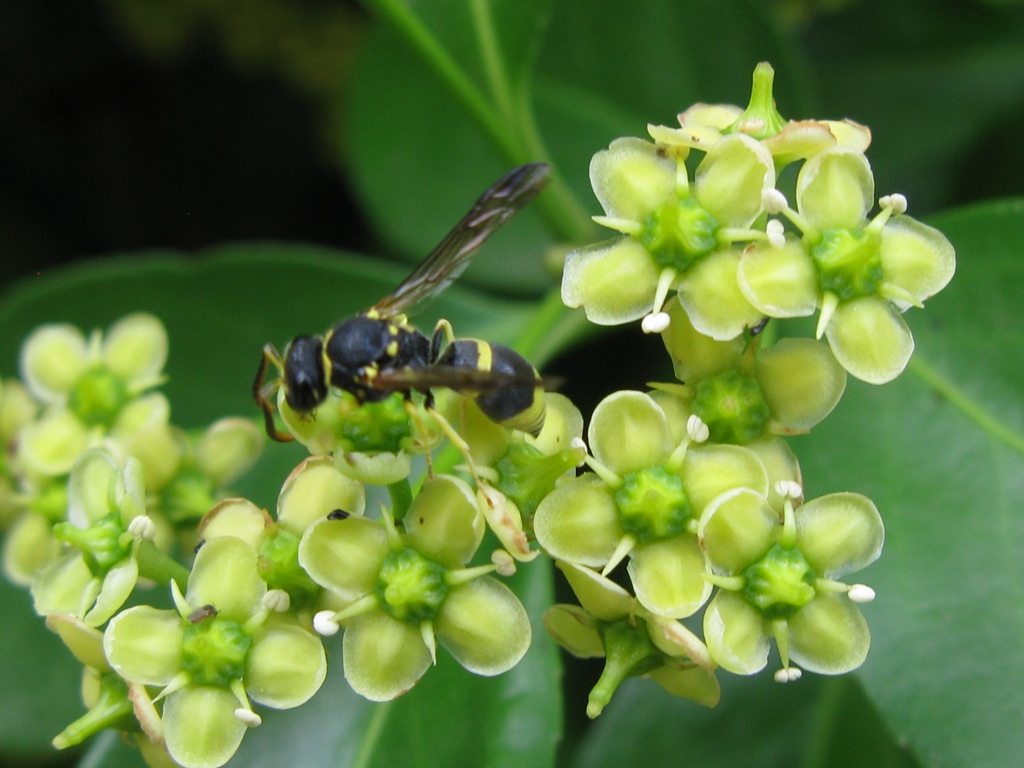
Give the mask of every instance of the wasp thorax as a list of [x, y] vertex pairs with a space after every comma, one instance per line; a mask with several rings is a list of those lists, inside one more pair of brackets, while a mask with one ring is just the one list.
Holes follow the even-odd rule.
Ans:
[[348, 387], [363, 369], [367, 368], [380, 361], [386, 355], [388, 344], [395, 338], [389, 331], [388, 323], [361, 315], [359, 315], [339, 323], [330, 333], [326, 342], [326, 351], [331, 367], [331, 383], [342, 388]]
[[323, 369], [322, 356], [323, 345], [320, 338], [312, 336], [298, 336], [290, 344], [286, 354], [285, 371], [286, 398], [290, 407], [298, 413], [307, 413], [317, 407], [327, 397], [327, 386]]

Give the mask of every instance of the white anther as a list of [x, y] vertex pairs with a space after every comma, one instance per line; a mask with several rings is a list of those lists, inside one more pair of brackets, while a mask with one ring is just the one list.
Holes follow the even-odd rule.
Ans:
[[776, 188], [771, 188], [764, 191], [762, 195], [762, 206], [768, 214], [777, 214], [781, 213], [789, 207], [788, 202], [784, 194]]
[[240, 707], [235, 709], [233, 713], [236, 718], [242, 722], [245, 726], [250, 728], [259, 726], [262, 722], [262, 718], [252, 710], [242, 707]]
[[340, 630], [340, 626], [335, 619], [335, 612], [328, 610], [316, 613], [313, 618], [313, 627], [316, 632], [322, 636], [333, 636]]
[[140, 515], [133, 518], [128, 524], [127, 531], [134, 537], [143, 539], [152, 540], [156, 534], [156, 526], [150, 517], [144, 515]]
[[270, 589], [265, 594], [261, 602], [264, 608], [274, 612], [281, 613], [287, 612], [290, 607], [290, 597], [288, 593], [281, 589]]
[[847, 594], [850, 600], [856, 603], [868, 603], [873, 601], [876, 596], [875, 590], [868, 586], [863, 584], [855, 584], [849, 587]]
[[785, 667], [776, 671], [773, 676], [774, 682], [783, 683], [791, 682], [799, 679], [802, 675], [802, 670], [795, 667]]
[[802, 488], [798, 482], [783, 479], [776, 482], [775, 486], [775, 490], [778, 495], [784, 498], [798, 499], [802, 494]]
[[671, 320], [669, 315], [664, 312], [650, 313], [642, 319], [642, 329], [644, 333], [651, 334], [660, 333], [669, 327]]
[[879, 205], [883, 208], [891, 208], [893, 215], [899, 215], [905, 213], [908, 207], [908, 203], [907, 198], [902, 194], [898, 193], [894, 193], [889, 195], [884, 196], [879, 199]]
[[702, 443], [709, 439], [710, 433], [709, 428], [697, 414], [692, 414], [688, 417], [686, 425], [687, 433], [692, 440], [697, 443]]
[[497, 549], [492, 552], [491, 561], [496, 567], [496, 572], [501, 575], [507, 577], [512, 576], [516, 571], [516, 566], [514, 558], [504, 549]]
[[785, 244], [785, 232], [783, 223], [777, 219], [770, 219], [766, 225], [766, 232], [768, 241], [771, 246], [775, 248], [782, 248]]

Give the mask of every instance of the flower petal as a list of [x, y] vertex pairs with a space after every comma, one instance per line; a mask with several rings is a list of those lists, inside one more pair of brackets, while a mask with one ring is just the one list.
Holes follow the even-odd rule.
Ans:
[[[907, 216], [899, 216], [891, 219], [882, 230], [880, 252], [884, 280], [908, 292], [921, 302], [943, 289], [952, 278], [956, 269], [955, 252], [951, 243], [941, 232]], [[905, 301], [893, 300], [902, 311], [909, 306]]]
[[110, 667], [103, 650], [103, 633], [97, 629], [71, 616], [63, 614], [52, 614], [47, 616], [45, 622], [47, 627], [58, 635], [80, 663], [87, 667], [102, 671], [109, 671]]
[[705, 557], [694, 535], [680, 535], [667, 540], [638, 546], [632, 553], [628, 566], [628, 572], [638, 600], [646, 609], [659, 616], [670, 618], [684, 618], [693, 614], [705, 603], [712, 591], [712, 585], [703, 578], [706, 570]]
[[155, 316], [144, 313], [137, 313], [121, 319], [109, 328], [104, 338], [103, 351], [104, 362], [111, 371], [127, 382], [155, 383], [163, 369], [168, 354], [168, 338], [162, 322]]
[[606, 484], [594, 475], [588, 474], [570, 481], [558, 487], [541, 502], [534, 516], [534, 529], [538, 542], [554, 558], [597, 568], [607, 563], [624, 535], [612, 492]]
[[789, 430], [796, 431], [809, 430], [827, 416], [838, 402], [845, 390], [847, 377], [845, 369], [837, 362], [827, 345], [808, 338], [785, 338], [762, 352], [756, 361], [755, 376], [770, 407], [773, 421]]
[[669, 327], [662, 334], [662, 339], [672, 360], [676, 378], [683, 382], [693, 382], [716, 375], [732, 367], [741, 356], [744, 346], [743, 339], [716, 340], [705, 334], [698, 332], [694, 327], [686, 310], [680, 305], [677, 297], [673, 297], [664, 308], [671, 320]]
[[449, 569], [460, 568], [472, 558], [481, 543], [485, 527], [485, 521], [478, 507], [474, 493], [464, 481], [451, 475], [438, 475], [423, 482], [404, 519], [407, 543], [425, 556]]
[[559, 604], [546, 609], [542, 616], [542, 620], [549, 634], [559, 645], [578, 658], [596, 658], [605, 656], [604, 646], [597, 628], [597, 620], [579, 606]]
[[193, 610], [211, 603], [222, 618], [243, 622], [255, 614], [261, 607], [261, 602], [267, 590], [266, 584], [259, 575], [257, 568], [257, 553], [253, 548], [238, 538], [227, 536], [207, 541], [200, 549], [196, 557], [188, 583], [185, 600]]
[[253, 465], [259, 456], [264, 442], [263, 431], [249, 419], [234, 417], [226, 417], [216, 421], [202, 434], [196, 447], [196, 462], [203, 474], [210, 478], [216, 487], [223, 487], [235, 481]]
[[516, 665], [529, 648], [532, 636], [529, 617], [516, 595], [505, 584], [485, 575], [452, 589], [442, 605], [434, 624], [434, 628], [439, 641], [466, 670], [480, 675], [491, 676], [503, 673]]
[[28, 475], [52, 477], [69, 474], [78, 456], [89, 446], [89, 429], [69, 410], [57, 409], [45, 414], [41, 419], [26, 426], [19, 436], [17, 448], [18, 461]]
[[21, 349], [19, 362], [22, 381], [36, 398], [47, 404], [62, 402], [72, 388], [86, 371], [88, 364], [86, 338], [78, 328], [65, 324], [40, 326], [28, 336]]
[[318, 691], [326, 676], [327, 668], [326, 655], [320, 639], [309, 632], [293, 624], [278, 622], [264, 627], [256, 632], [246, 661], [245, 686], [247, 693], [256, 702], [279, 709], [287, 709], [302, 705]]
[[882, 520], [874, 503], [865, 496], [854, 493], [835, 493], [811, 500], [797, 509], [795, 515], [799, 548], [809, 563], [819, 575], [832, 579], [860, 570], [876, 560], [881, 552], [884, 541], [884, 529]]
[[757, 455], [744, 447], [733, 445], [704, 445], [689, 449], [681, 472], [694, 516], [699, 518], [707, 505], [721, 493], [737, 488], [748, 488], [763, 496], [768, 493], [768, 479], [766, 470]]
[[103, 624], [118, 611], [131, 594], [138, 580], [138, 565], [135, 557], [131, 556], [124, 559], [112, 567], [104, 576], [100, 590], [92, 607], [84, 616], [83, 621], [92, 626], [99, 626]]
[[765, 630], [765, 623], [759, 612], [734, 593], [721, 589], [706, 609], [703, 623], [705, 639], [712, 656], [721, 667], [736, 674], [749, 675], [758, 672], [765, 667], [770, 649], [770, 642]]
[[820, 301], [818, 277], [813, 261], [801, 242], [788, 238], [782, 247], [776, 247], [766, 243], [761, 243], [750, 246], [744, 250], [737, 270], [738, 285], [746, 299], [760, 312], [770, 317], [781, 318], [803, 317], [813, 314]]
[[734, 133], [726, 136], [710, 148], [695, 172], [694, 185], [694, 195], [702, 207], [716, 218], [722, 226], [739, 228], [748, 227], [763, 210], [762, 203], [763, 193], [775, 185], [775, 171], [771, 153], [758, 141], [742, 133]]
[[352, 515], [362, 515], [365, 510], [365, 490], [361, 484], [339, 471], [331, 459], [324, 456], [312, 456], [301, 463], [286, 479], [278, 499], [278, 522], [286, 529], [300, 537], [314, 523], [336, 510], [342, 510]]
[[117, 498], [125, 493], [124, 477], [119, 463], [106, 449], [95, 448], [83, 452], [75, 463], [68, 481], [68, 521], [80, 528], [86, 528], [108, 515], [116, 508]]
[[249, 500], [235, 498], [220, 502], [204, 516], [199, 525], [198, 533], [201, 540], [209, 541], [224, 536], [231, 536], [242, 540], [255, 550], [259, 549], [261, 543], [273, 521], [268, 512], [258, 507]]
[[106, 656], [112, 668], [127, 681], [156, 686], [166, 686], [181, 670], [182, 658], [183, 626], [181, 617], [174, 611], [157, 609], [147, 606], [137, 606], [124, 611], [112, 619], [104, 632], [103, 645]]
[[674, 160], [659, 152], [654, 144], [638, 138], [626, 137], [613, 140], [608, 149], [597, 152], [590, 162], [590, 179], [594, 192], [607, 215], [611, 217], [642, 221], [675, 193], [677, 167]]
[[598, 325], [619, 325], [639, 319], [652, 311], [656, 291], [661, 269], [643, 245], [633, 238], [624, 237], [595, 244], [571, 252], [565, 259], [561, 291], [563, 302], [570, 308], [584, 307], [587, 319]]
[[563, 561], [556, 561], [556, 565], [564, 574], [581, 605], [590, 615], [602, 621], [611, 622], [629, 615], [635, 611], [634, 598], [622, 587], [591, 569]]
[[388, 545], [386, 531], [381, 523], [362, 517], [354, 516], [339, 520], [324, 519], [312, 525], [302, 537], [299, 547], [299, 562], [314, 581], [332, 590], [346, 600], [354, 600], [373, 591], [385, 558], [390, 550]]
[[905, 368], [913, 352], [914, 342], [909, 328], [901, 316], [889, 302], [873, 296], [869, 296], [842, 303], [837, 307], [826, 329], [826, 336], [837, 360], [850, 374], [863, 381], [874, 384], [883, 384], [897, 377]]
[[588, 442], [595, 458], [614, 472], [622, 476], [665, 461], [675, 446], [672, 442], [671, 431], [664, 413], [652, 398], [641, 392], [623, 390], [612, 394], [602, 400], [594, 410], [588, 432]]
[[412, 688], [432, 663], [431, 654], [424, 641], [419, 627], [403, 623], [379, 611], [372, 611], [352, 618], [344, 630], [343, 659], [346, 680], [357, 693], [372, 701], [385, 701], [393, 699]]
[[867, 213], [873, 205], [874, 191], [874, 181], [869, 163], [863, 154], [849, 148], [837, 147], [812, 156], [803, 166], [798, 177], [796, 197], [798, 210], [818, 231], [833, 228], [857, 229], [864, 226]]
[[790, 656], [792, 660], [809, 671], [821, 674], [841, 674], [854, 670], [862, 664], [870, 647], [870, 634], [867, 623], [858, 607], [844, 595], [830, 594], [819, 594], [816, 598], [799, 610], [788, 622], [789, 630]]
[[752, 305], [741, 290], [738, 280], [738, 271], [740, 263], [740, 252], [734, 248], [715, 252], [700, 260], [685, 273], [677, 286], [679, 303], [684, 307], [693, 326], [698, 332], [720, 341], [727, 341], [740, 335], [744, 330], [757, 324], [763, 317], [761, 311]]
[[225, 763], [235, 754], [247, 728], [233, 713], [240, 703], [232, 692], [221, 688], [205, 686], [187, 686], [167, 697], [164, 705], [163, 718], [167, 750], [173, 759], [185, 768], [217, 768]]
[[98, 584], [93, 584], [94, 577], [85, 562], [80, 551], [74, 550], [42, 565], [36, 572], [31, 584], [31, 592], [36, 613], [43, 616], [55, 613], [69, 614], [81, 618], [92, 604]]
[[690, 700], [707, 707], [715, 707], [721, 698], [721, 689], [713, 671], [672, 660], [666, 660], [666, 663], [648, 673], [650, 678], [672, 695]]
[[698, 536], [710, 563], [717, 572], [732, 575], [737, 574], [760, 558], [779, 537], [782, 520], [762, 495], [746, 489], [736, 489], [722, 494], [709, 504], [700, 520]]

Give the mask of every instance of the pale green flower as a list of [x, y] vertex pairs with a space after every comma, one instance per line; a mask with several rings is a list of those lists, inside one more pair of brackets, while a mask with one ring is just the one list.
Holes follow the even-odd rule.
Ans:
[[835, 579], [873, 563], [880, 553], [884, 536], [881, 519], [872, 501], [856, 493], [837, 493], [815, 499], [795, 509], [791, 498], [800, 494], [800, 488], [790, 488], [782, 516], [760, 495], [741, 489], [722, 495], [709, 505], [701, 518], [698, 535], [715, 575], [710, 578], [721, 588], [704, 613], [704, 634], [711, 654], [723, 668], [738, 674], [753, 674], [766, 666], [771, 637], [776, 640], [784, 667], [775, 677], [782, 682], [800, 676], [790, 665], [791, 660], [808, 670], [824, 674], [841, 674], [857, 668], [864, 661], [871, 641], [867, 623], [855, 603], [873, 599], [874, 592], [862, 585], [849, 586]]
[[610, 572], [628, 554], [628, 571], [639, 602], [651, 613], [672, 619], [692, 615], [708, 598], [712, 588], [705, 578], [705, 558], [696, 538], [697, 522], [705, 507], [720, 494], [736, 488], [748, 488], [760, 494], [768, 493], [768, 475], [757, 454], [738, 445], [691, 445], [697, 432], [680, 434], [682, 428], [652, 395], [622, 390], [604, 399], [594, 411], [588, 433], [593, 459], [588, 461], [595, 473], [582, 475], [559, 486], [541, 502], [533, 521], [538, 542], [553, 558]]
[[215, 768], [227, 762], [236, 751], [247, 728], [260, 724], [260, 717], [252, 711], [249, 700], [277, 709], [290, 709], [307, 701], [319, 688], [326, 675], [326, 657], [319, 638], [289, 622], [267, 622], [266, 585], [257, 572], [257, 553], [241, 539], [225, 536], [208, 541], [198, 552], [184, 597], [172, 581], [176, 610], [160, 610], [146, 606], [132, 607], [113, 618], [104, 633], [104, 651], [111, 667], [129, 683], [162, 689], [154, 701], [162, 704], [162, 728], [168, 753], [184, 768]]
[[356, 692], [373, 701], [390, 700], [409, 690], [432, 664], [439, 641], [467, 671], [486, 676], [501, 674], [516, 665], [529, 647], [531, 636], [529, 617], [513, 592], [487, 574], [496, 566], [464, 567], [480, 544], [485, 525], [472, 490], [458, 478], [440, 475], [426, 481], [404, 516], [405, 533], [400, 533], [387, 515], [380, 521], [341, 515], [314, 523], [302, 537], [298, 558], [312, 578], [349, 604], [344, 610], [319, 613], [313, 623], [321, 633], [332, 634], [344, 625], [343, 661], [346, 679]]
[[905, 367], [915, 347], [911, 333], [901, 314], [911, 306], [919, 306], [947, 284], [955, 272], [955, 253], [949, 241], [938, 231], [903, 215], [907, 201], [897, 194], [880, 199], [882, 211], [872, 219], [867, 218], [874, 194], [873, 176], [865, 155], [851, 149], [835, 148], [817, 154], [804, 165], [797, 179], [797, 211], [790, 209], [781, 198], [775, 198], [775, 210], [790, 219], [802, 232], [801, 241], [783, 237], [750, 247], [740, 262], [738, 276], [743, 295], [760, 311], [771, 317], [808, 316], [821, 307], [816, 336], [825, 335], [838, 361], [855, 377], [877, 385], [894, 379]]
[[746, 300], [736, 284], [735, 269], [740, 254], [731, 244], [764, 236], [749, 229], [762, 212], [763, 193], [774, 186], [775, 174], [770, 154], [755, 140], [743, 134], [734, 134], [717, 143], [698, 166], [691, 186], [683, 159], [669, 154], [649, 142], [635, 138], [619, 138], [592, 159], [590, 170], [592, 186], [606, 214], [595, 221], [623, 233], [622, 238], [585, 247], [568, 255], [563, 273], [562, 298], [567, 307], [583, 307], [590, 321], [600, 325], [622, 324], [648, 316], [644, 330], [659, 330], [664, 326], [660, 310], [670, 290], [676, 289], [695, 326], [714, 338], [732, 338], [760, 319], [760, 315]]

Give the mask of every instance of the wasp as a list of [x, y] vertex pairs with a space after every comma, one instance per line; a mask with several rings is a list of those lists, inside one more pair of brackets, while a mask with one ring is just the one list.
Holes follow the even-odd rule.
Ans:
[[[513, 169], [488, 189], [460, 221], [397, 288], [368, 309], [335, 325], [324, 336], [299, 335], [288, 344], [283, 357], [272, 344], [265, 345], [253, 386], [253, 397], [264, 413], [267, 436], [285, 443], [293, 437], [275, 427], [273, 401], [280, 387], [289, 406], [298, 414], [309, 414], [327, 399], [330, 386], [351, 393], [360, 404], [381, 401], [395, 392], [402, 392], [410, 403], [412, 392], [424, 393], [428, 410], [433, 408], [432, 386], [447, 388], [473, 398], [484, 414], [496, 423], [537, 435], [544, 424], [543, 380], [527, 360], [508, 347], [479, 340], [455, 338], [451, 325], [441, 319], [430, 338], [409, 323], [406, 312], [443, 292], [464, 272], [480, 245], [543, 189], [550, 169], [546, 163], [532, 163]], [[266, 384], [268, 369], [275, 366], [280, 376]]]

